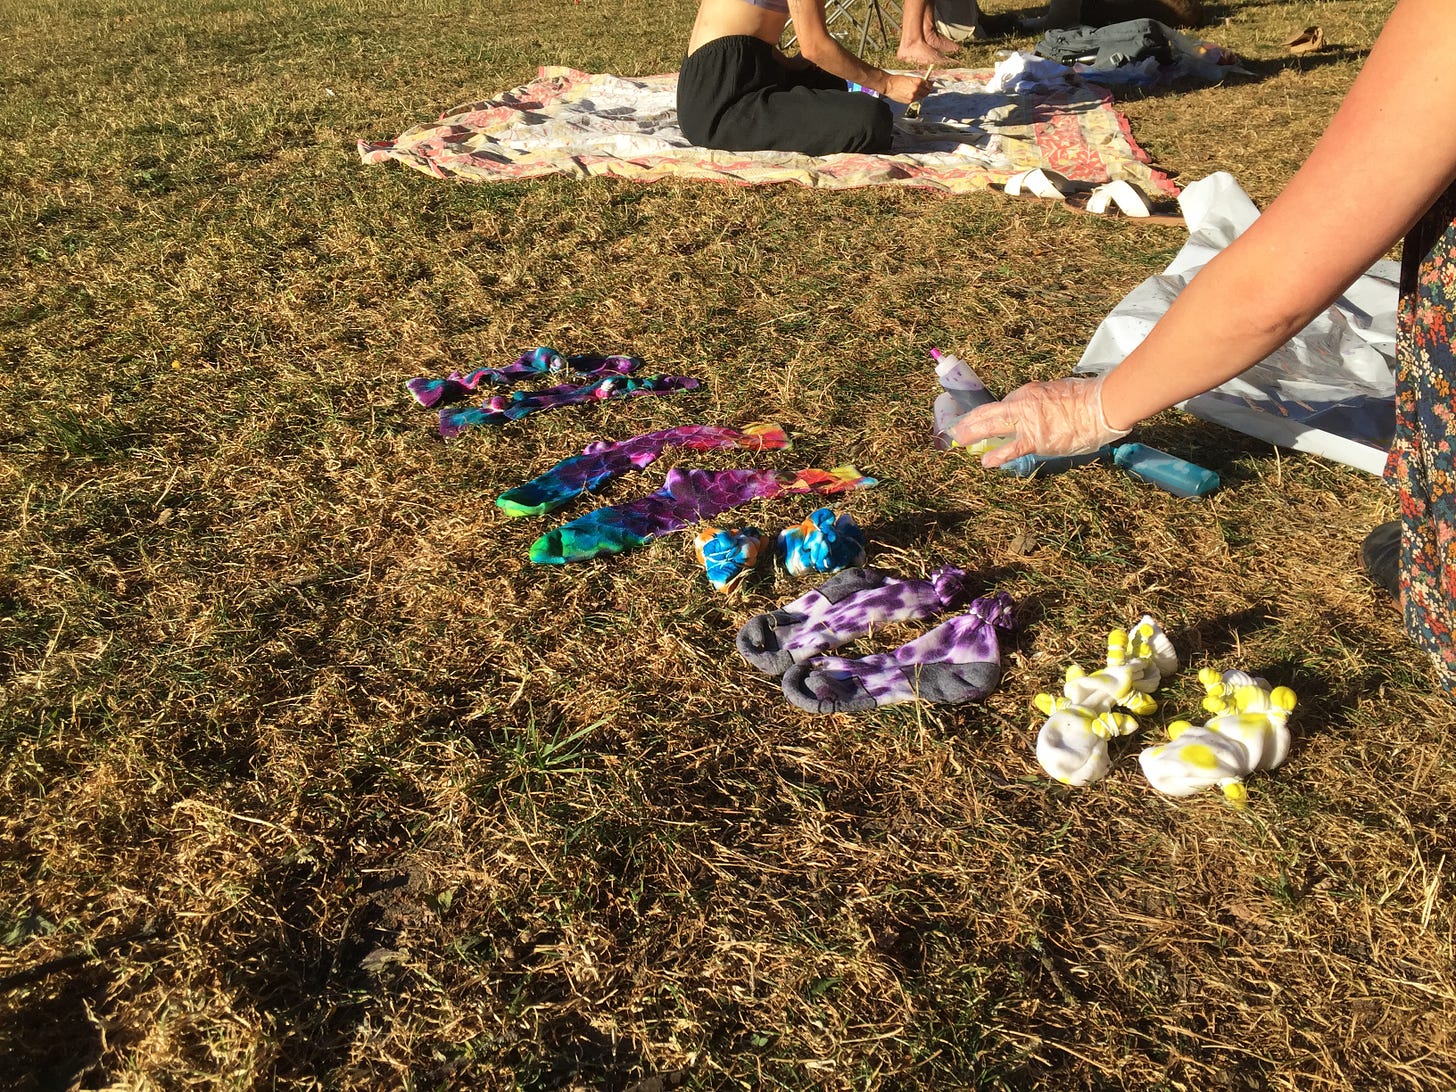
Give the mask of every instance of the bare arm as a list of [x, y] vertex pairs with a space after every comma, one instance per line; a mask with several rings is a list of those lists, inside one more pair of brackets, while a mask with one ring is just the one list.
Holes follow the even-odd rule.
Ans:
[[887, 72], [862, 60], [843, 47], [829, 32], [825, 20], [824, 0], [788, 0], [792, 21], [802, 56], [825, 71], [901, 102], [909, 102], [929, 94], [930, 85], [921, 77]]
[[1264, 215], [1192, 280], [1141, 345], [1107, 377], [1101, 394], [1107, 424], [1121, 428], [1221, 383], [1258, 362], [1304, 327], [1396, 243], [1456, 176], [1456, 76], [1449, 63], [1456, 45], [1456, 8], [1447, 0], [1400, 0], [1342, 106], [1307, 161]]
[[1405, 233], [1456, 177], [1456, 80], [1448, 61], [1456, 40], [1456, 8], [1447, 0], [1400, 0], [1352, 89], [1304, 166], [1262, 217], [1195, 276], [1143, 342], [1098, 382], [1070, 379], [1024, 385], [1003, 399], [974, 409], [952, 428], [954, 439], [965, 445], [1001, 435], [1012, 439], [982, 456], [984, 466], [997, 466], [1021, 454], [1059, 455], [1091, 450], [1122, 435], [1139, 420], [1214, 387], [1254, 365], [1308, 324]]

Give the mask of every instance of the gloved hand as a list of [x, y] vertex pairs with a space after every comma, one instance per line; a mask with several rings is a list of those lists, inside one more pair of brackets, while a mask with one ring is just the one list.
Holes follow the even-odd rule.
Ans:
[[1105, 374], [1094, 379], [1073, 378], [1024, 384], [1002, 400], [979, 406], [960, 419], [950, 430], [951, 438], [965, 447], [990, 437], [1009, 436], [1009, 441], [981, 455], [982, 466], [997, 467], [1024, 454], [1051, 456], [1086, 454], [1127, 435], [1130, 429], [1117, 430], [1108, 425], [1100, 400]]

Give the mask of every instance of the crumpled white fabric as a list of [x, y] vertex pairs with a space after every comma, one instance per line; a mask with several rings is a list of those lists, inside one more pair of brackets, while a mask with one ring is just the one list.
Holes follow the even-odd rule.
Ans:
[[1067, 82], [1073, 71], [1067, 66], [1028, 51], [1016, 51], [997, 61], [994, 67], [994, 75], [987, 85], [989, 91], [1023, 93], [1048, 89]]
[[[1395, 321], [1399, 276], [1398, 263], [1381, 259], [1317, 320], [1263, 361], [1214, 390], [1178, 404], [1186, 412], [1272, 443], [1316, 454], [1381, 475], [1394, 428]], [[1260, 212], [1229, 173], [1218, 172], [1185, 187], [1178, 201], [1191, 236], [1164, 272], [1143, 282], [1120, 302], [1095, 331], [1074, 371], [1085, 375], [1109, 372], [1140, 344], [1195, 274], [1253, 223]]]

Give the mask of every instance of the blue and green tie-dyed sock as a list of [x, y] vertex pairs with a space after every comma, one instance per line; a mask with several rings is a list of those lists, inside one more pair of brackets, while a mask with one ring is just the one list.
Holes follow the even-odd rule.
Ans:
[[669, 471], [664, 486], [652, 494], [624, 504], [600, 508], [542, 536], [531, 546], [530, 559], [537, 564], [561, 564], [619, 552], [645, 544], [660, 535], [681, 529], [748, 502], [787, 493], [835, 493], [872, 486], [877, 483], [848, 465], [830, 470], [809, 469], [794, 475], [763, 469], [740, 469], [717, 471], [675, 469]]

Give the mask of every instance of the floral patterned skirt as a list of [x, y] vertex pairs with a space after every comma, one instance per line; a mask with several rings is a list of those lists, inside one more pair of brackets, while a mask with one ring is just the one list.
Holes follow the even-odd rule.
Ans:
[[1453, 440], [1456, 436], [1456, 401], [1452, 401], [1456, 374], [1456, 190], [1454, 185], [1426, 214], [1407, 237], [1404, 248], [1398, 326], [1396, 392], [1396, 432], [1386, 469], [1386, 478], [1398, 491], [1402, 525], [1401, 566], [1402, 606], [1407, 632], [1435, 658], [1446, 693], [1456, 699], [1456, 653], [1451, 638], [1456, 612], [1456, 474], [1453, 470]]

